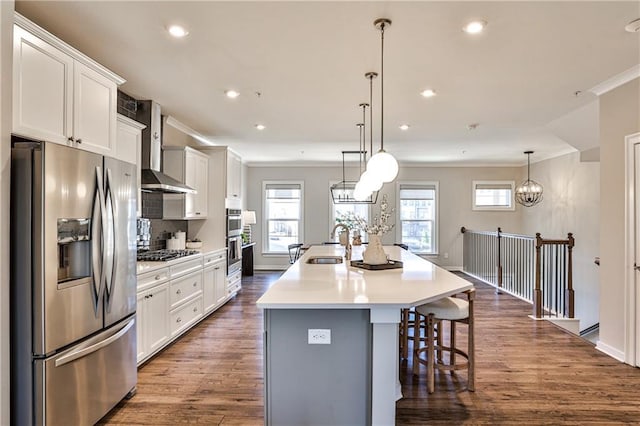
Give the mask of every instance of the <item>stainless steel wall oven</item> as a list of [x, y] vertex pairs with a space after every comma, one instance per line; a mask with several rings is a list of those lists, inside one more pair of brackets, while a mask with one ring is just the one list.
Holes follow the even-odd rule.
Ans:
[[242, 261], [242, 228], [241, 209], [227, 209], [226, 214], [227, 228], [226, 242], [227, 240], [227, 274], [230, 275], [241, 269]]

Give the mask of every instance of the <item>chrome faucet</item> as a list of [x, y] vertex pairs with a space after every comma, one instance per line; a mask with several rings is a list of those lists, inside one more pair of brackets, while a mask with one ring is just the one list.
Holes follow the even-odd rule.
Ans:
[[352, 249], [350, 241], [350, 236], [349, 232], [350, 232], [349, 228], [344, 224], [343, 223], [339, 223], [334, 226], [334, 227], [331, 233], [331, 239], [335, 239], [335, 232], [337, 228], [342, 227], [345, 232], [346, 230], [347, 241], [345, 247], [345, 259], [347, 260], [351, 260]]

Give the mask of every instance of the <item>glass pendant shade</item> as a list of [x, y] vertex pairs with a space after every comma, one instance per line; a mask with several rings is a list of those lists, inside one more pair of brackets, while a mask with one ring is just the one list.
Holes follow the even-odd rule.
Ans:
[[397, 160], [390, 154], [382, 150], [380, 151], [370, 158], [367, 164], [367, 172], [371, 172], [376, 176], [384, 183], [392, 182], [397, 176], [399, 168]]
[[359, 181], [362, 185], [363, 189], [366, 191], [377, 191], [381, 189], [383, 182], [375, 172], [367, 170], [361, 176]]
[[530, 207], [535, 205], [542, 201], [543, 197], [543, 189], [542, 185], [530, 179], [530, 155], [534, 151], [526, 151], [527, 157], [527, 179], [515, 189], [515, 198], [516, 202], [526, 207]]
[[367, 190], [363, 187], [362, 182], [358, 182], [355, 187], [354, 191], [353, 192], [353, 196], [356, 201], [361, 202], [365, 201], [369, 196], [371, 193], [371, 191], [365, 191]]

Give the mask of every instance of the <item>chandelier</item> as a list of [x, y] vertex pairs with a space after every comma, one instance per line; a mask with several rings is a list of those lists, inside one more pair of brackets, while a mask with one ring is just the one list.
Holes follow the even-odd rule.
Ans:
[[542, 201], [543, 197], [543, 189], [542, 185], [530, 179], [530, 154], [533, 154], [533, 151], [527, 151], [523, 152], [527, 155], [527, 180], [520, 184], [515, 190], [515, 201], [526, 207], [530, 207], [535, 205]]
[[378, 191], [370, 191], [367, 193], [361, 193], [359, 186], [361, 182], [351, 181], [347, 181], [346, 176], [345, 155], [358, 155], [359, 174], [362, 174], [363, 164], [366, 164], [366, 131], [365, 127], [366, 109], [370, 105], [366, 103], [362, 103], [358, 106], [362, 107], [363, 121], [356, 125], [359, 129], [359, 151], [342, 151], [342, 181], [331, 186], [330, 190], [332, 198], [334, 204], [375, 204], [377, 201]]

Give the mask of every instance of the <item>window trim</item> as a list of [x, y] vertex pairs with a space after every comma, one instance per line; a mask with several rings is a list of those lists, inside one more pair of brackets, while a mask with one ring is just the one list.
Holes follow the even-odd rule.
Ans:
[[396, 185], [396, 223], [395, 227], [396, 231], [396, 239], [400, 242], [402, 242], [402, 231], [401, 208], [401, 186], [425, 187], [422, 189], [428, 189], [435, 188], [435, 202], [436, 204], [434, 217], [433, 238], [433, 248], [432, 252], [413, 252], [416, 254], [426, 256], [439, 256], [439, 210], [440, 206], [439, 197], [439, 181], [398, 181]]
[[[511, 180], [473, 180], [472, 183], [471, 199], [472, 211], [515, 211], [515, 181]], [[480, 206], [476, 205], [476, 190], [478, 185], [502, 185], [509, 186], [511, 190], [511, 204], [509, 207], [499, 206]]]
[[300, 185], [300, 208], [299, 231], [299, 241], [304, 242], [304, 230], [305, 226], [304, 219], [304, 180], [264, 180], [262, 183], [262, 217], [263, 219], [261, 224], [262, 228], [262, 256], [284, 257], [288, 256], [288, 252], [284, 251], [284, 252], [269, 251], [268, 221], [267, 212], [267, 205], [266, 190], [269, 185]]

